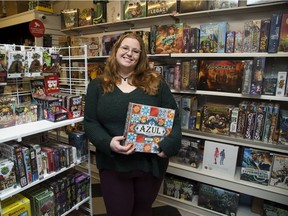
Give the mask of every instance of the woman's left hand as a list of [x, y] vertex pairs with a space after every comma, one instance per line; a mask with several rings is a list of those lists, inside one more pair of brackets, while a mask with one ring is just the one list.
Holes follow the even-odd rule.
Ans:
[[166, 154], [162, 151], [156, 155], [160, 156], [159, 157], [163, 158], [167, 158]]

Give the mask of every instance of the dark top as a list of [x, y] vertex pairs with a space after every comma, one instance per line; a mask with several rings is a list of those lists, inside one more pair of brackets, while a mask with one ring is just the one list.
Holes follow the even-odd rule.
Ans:
[[137, 152], [127, 156], [113, 152], [110, 148], [110, 141], [115, 136], [123, 136], [128, 106], [129, 102], [161, 107], [175, 109], [176, 111], [172, 132], [159, 143], [160, 147], [168, 157], [175, 155], [179, 150], [181, 146], [181, 127], [179, 115], [179, 110], [171, 92], [165, 81], [161, 82], [158, 95], [154, 96], [150, 96], [146, 94], [141, 90], [137, 88], [129, 93], [123, 93], [117, 86], [112, 93], [104, 94], [98, 78], [89, 83], [86, 95], [84, 117], [84, 124], [85, 132], [91, 142], [96, 148], [96, 160], [98, 169], [109, 169], [121, 172], [127, 172], [137, 170], [148, 172], [152, 172], [154, 176], [162, 176], [167, 168], [168, 164], [168, 158], [160, 158], [157, 154], [149, 153], [141, 153]]

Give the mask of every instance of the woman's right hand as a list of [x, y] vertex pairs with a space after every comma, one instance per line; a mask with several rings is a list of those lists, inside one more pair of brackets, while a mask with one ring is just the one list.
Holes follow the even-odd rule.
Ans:
[[121, 142], [125, 140], [125, 137], [123, 136], [116, 136], [114, 137], [113, 137], [110, 143], [110, 147], [112, 151], [117, 153], [122, 154], [128, 155], [134, 153], [135, 148], [134, 147], [132, 144], [123, 146], [122, 144], [121, 146]]

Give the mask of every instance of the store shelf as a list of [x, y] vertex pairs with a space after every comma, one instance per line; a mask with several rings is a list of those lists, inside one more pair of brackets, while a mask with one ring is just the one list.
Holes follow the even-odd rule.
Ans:
[[70, 119], [58, 122], [52, 122], [47, 120], [43, 120], [25, 124], [9, 127], [0, 129], [0, 143], [5, 142], [11, 140], [16, 140], [20, 142], [22, 139], [24, 137], [35, 134], [43, 132], [61, 127], [69, 125], [74, 125], [75, 123], [83, 121], [83, 117], [78, 117], [80, 118]]
[[262, 198], [269, 198], [269, 200], [273, 200], [276, 202], [286, 205], [288, 204], [287, 195], [288, 197], [288, 190], [271, 186], [266, 186], [255, 183], [253, 183], [246, 181], [240, 180], [240, 169], [237, 169], [235, 176], [233, 178], [225, 176], [225, 174], [221, 175], [214, 174], [201, 169], [201, 167], [197, 169], [188, 167], [188, 166], [178, 164], [170, 162], [167, 172], [175, 175], [180, 176], [197, 181], [208, 184], [212, 184], [217, 187], [223, 188], [244, 194], [245, 194]]
[[221, 135], [209, 133], [195, 130], [191, 130], [183, 129], [182, 135], [185, 136], [197, 138], [201, 139], [214, 141], [216, 142], [227, 143], [231, 145], [235, 145], [247, 147], [251, 147], [251, 148], [267, 150], [274, 152], [288, 154], [288, 146], [286, 145], [275, 144], [262, 142], [263, 141], [255, 141], [241, 138], [237, 138], [228, 136]]
[[176, 58], [223, 58], [240, 58], [247, 59], [257, 57], [285, 57], [287, 58], [288, 57], [288, 53], [283, 52], [271, 53], [263, 52], [259, 52], [255, 53], [173, 53], [172, 52], [171, 57]]

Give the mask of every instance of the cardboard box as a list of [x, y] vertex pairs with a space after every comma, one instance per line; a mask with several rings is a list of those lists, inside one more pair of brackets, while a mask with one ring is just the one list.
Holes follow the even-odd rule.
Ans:
[[175, 110], [159, 107], [140, 104], [133, 103], [129, 103], [127, 114], [126, 123], [124, 133], [126, 139], [123, 145], [128, 145], [133, 144], [136, 152], [159, 153], [158, 147], [158, 143], [166, 136], [171, 132], [173, 124], [175, 114]]
[[16, 216], [20, 215], [31, 216], [31, 213], [30, 200], [24, 196], [20, 194], [17, 194], [12, 197], [9, 198], [2, 201], [1, 200], [2, 214], [0, 215], [5, 216]]

